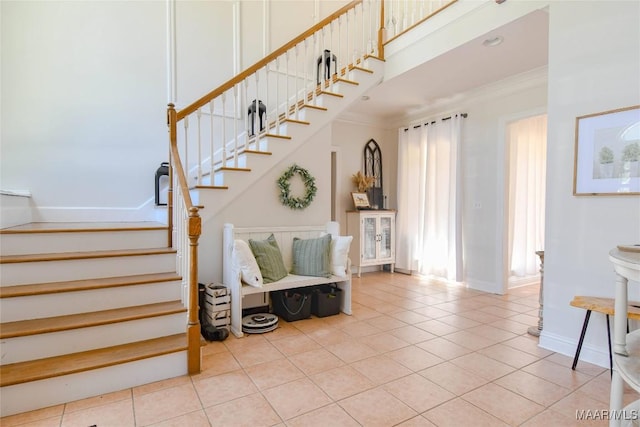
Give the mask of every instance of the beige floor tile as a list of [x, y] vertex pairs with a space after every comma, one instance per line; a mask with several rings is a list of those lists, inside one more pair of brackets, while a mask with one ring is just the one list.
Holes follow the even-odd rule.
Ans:
[[338, 357], [346, 363], [350, 363], [370, 357], [378, 354], [378, 352], [365, 344], [352, 340], [338, 343], [327, 346], [326, 349]]
[[307, 378], [304, 378], [299, 380], [265, 390], [263, 394], [268, 401], [280, 417], [285, 421], [324, 406], [330, 404], [331, 400], [320, 388]]
[[515, 338], [519, 335], [492, 326], [487, 324], [484, 324], [476, 327], [468, 328], [467, 331], [473, 334], [477, 334], [486, 338], [494, 340], [500, 342]]
[[280, 359], [251, 366], [245, 369], [245, 373], [249, 376], [258, 389], [263, 390], [302, 378], [306, 375], [301, 371], [288, 359]]
[[286, 356], [291, 356], [295, 354], [301, 353], [321, 348], [319, 344], [310, 338], [303, 334], [271, 341], [271, 344]]
[[543, 359], [530, 365], [524, 367], [522, 370], [569, 389], [573, 390], [584, 384], [592, 378], [591, 376], [571, 370], [571, 369], [546, 360], [547, 359]]
[[460, 329], [442, 322], [436, 319], [435, 319], [424, 322], [421, 322], [413, 325], [425, 331], [437, 336], [442, 336], [453, 333], [458, 332]]
[[195, 389], [202, 403], [202, 407], [207, 408], [210, 406], [225, 402], [258, 392], [258, 390], [248, 375], [242, 371], [236, 371], [232, 372], [202, 379], [194, 380]]
[[491, 381], [513, 372], [515, 368], [478, 353], [473, 353], [451, 360], [451, 363], [467, 371], [469, 371]]
[[[485, 312], [477, 310], [469, 311], [461, 312], [460, 315], [467, 318], [471, 319], [484, 324], [494, 322], [501, 319], [501, 317]], [[516, 320], [518, 319], [513, 319]]]
[[419, 415], [404, 422], [397, 425], [399, 427], [436, 427], [434, 424], [429, 421], [424, 417]]
[[482, 323], [476, 321], [462, 316], [461, 315], [451, 314], [451, 315], [438, 318], [438, 321], [445, 323], [454, 327], [460, 330], [470, 328], [476, 326], [482, 325]]
[[213, 426], [245, 426], [249, 427], [272, 426], [282, 421], [264, 397], [259, 393], [255, 393], [232, 401], [212, 406], [206, 409], [206, 414], [208, 418]]
[[465, 330], [461, 331], [443, 336], [443, 338], [461, 346], [469, 349], [475, 351], [488, 347], [497, 343], [497, 340], [491, 339], [474, 334]]
[[[185, 384], [135, 396], [133, 400], [135, 411], [135, 415], [136, 425], [149, 425], [192, 412], [197, 410], [202, 409], [198, 396], [192, 384]], [[84, 426], [92, 424], [89, 423]]]
[[299, 368], [305, 375], [309, 376], [319, 372], [323, 372], [343, 365], [345, 363], [336, 356], [327, 350], [321, 348], [321, 349], [300, 353], [290, 357], [289, 360]]
[[465, 370], [449, 362], [445, 362], [419, 372], [419, 374], [439, 385], [458, 396], [485, 385], [489, 380], [473, 373]]
[[436, 335], [430, 333], [426, 331], [411, 325], [408, 325], [403, 327], [389, 331], [390, 334], [410, 344], [415, 344], [436, 338]]
[[344, 366], [316, 374], [310, 377], [332, 400], [337, 401], [370, 389], [375, 387], [375, 384], [365, 376], [350, 366]]
[[381, 331], [387, 331], [405, 326], [408, 324], [392, 316], [387, 315], [383, 315], [366, 320], [366, 324], [367, 323], [377, 328]]
[[243, 345], [239, 347], [232, 348], [231, 351], [239, 364], [244, 368], [269, 361], [280, 359], [285, 357], [280, 351], [269, 342], [265, 340], [260, 341], [255, 341], [255, 345]]
[[469, 349], [461, 346], [443, 338], [435, 338], [415, 345], [445, 360], [450, 360], [472, 352], [473, 351]]
[[39, 423], [37, 422], [48, 423], [42, 425], [51, 425], [56, 419], [58, 427], [66, 405], [57, 405], [37, 410], [26, 412], [10, 416], [0, 418], [0, 425], [4, 427], [10, 427], [32, 423]]
[[328, 426], [337, 427], [356, 427], [361, 426], [356, 421], [339, 406], [336, 404], [333, 404], [320, 408], [287, 421], [287, 427], [324, 427]]
[[185, 426], [192, 427], [210, 427], [210, 423], [208, 418], [204, 410], [200, 410], [186, 414], [173, 418], [151, 425], [153, 427], [181, 427]]
[[479, 350], [479, 353], [501, 362], [517, 368], [521, 368], [535, 362], [540, 359], [538, 357], [502, 344], [498, 344]]
[[512, 320], [507, 318], [492, 322], [487, 324], [500, 329], [502, 329], [511, 332], [516, 335], [522, 335], [527, 333], [528, 326], [518, 322]]
[[185, 376], [176, 377], [151, 383], [135, 387], [132, 390], [133, 397], [165, 389], [193, 383], [191, 377], [185, 375]]
[[207, 342], [207, 344], [201, 348], [201, 354], [204, 356], [218, 353], [228, 351], [227, 347], [225, 346], [223, 341], [214, 341], [212, 342]]
[[356, 322], [345, 325], [341, 330], [352, 337], [361, 337], [376, 334], [381, 332], [381, 330], [365, 321], [359, 321], [361, 322]]
[[[434, 306], [427, 306], [420, 308], [412, 310], [417, 313], [427, 317], [431, 319], [436, 319], [452, 315], [451, 312], [433, 307]], [[433, 299], [433, 295], [429, 297], [423, 297], [425, 298], [429, 298]]]
[[[579, 360], [576, 367], [576, 371], [582, 373], [592, 376], [597, 376], [608, 370], [608, 369], [583, 361]], [[554, 362], [562, 366], [567, 368], [571, 368], [573, 361], [573, 356], [568, 356], [557, 353], [555, 353], [545, 358], [545, 360]]]
[[359, 423], [364, 426], [392, 426], [414, 417], [418, 414], [408, 406], [381, 388], [378, 388], [366, 391], [338, 402], [341, 407], [352, 417]]
[[379, 353], [384, 353], [399, 349], [405, 347], [409, 346], [409, 343], [387, 332], [383, 333], [380, 333], [359, 338], [358, 341], [372, 348]]
[[201, 371], [199, 375], [203, 377], [206, 376], [218, 375], [224, 373], [231, 372], [242, 368], [232, 353], [228, 351], [218, 353], [209, 355], [202, 355]]
[[533, 417], [522, 425], [522, 427], [597, 427], [604, 427], [608, 426], [608, 422], [603, 420], [598, 421], [590, 420], [576, 420], [576, 417], [568, 417], [555, 411], [547, 409]]
[[332, 344], [336, 344], [342, 342], [353, 339], [354, 338], [339, 329], [341, 326], [336, 325], [335, 327], [324, 328], [315, 330], [307, 334], [307, 336], [322, 346], [327, 346]]
[[318, 329], [326, 328], [328, 326], [324, 318], [311, 317], [307, 319], [291, 322], [289, 324], [304, 333], [308, 333]]
[[430, 318], [424, 315], [418, 313], [414, 311], [407, 310], [398, 312], [389, 315], [407, 324], [413, 324], [425, 321], [430, 320]]
[[138, 420], [137, 415], [134, 420], [133, 404], [131, 399], [129, 399], [80, 410], [72, 413], [63, 415], [62, 420], [61, 427], [85, 427], [94, 425], [120, 427], [124, 427], [140, 425], [141, 426], [150, 424], [150, 422], [144, 423]]
[[578, 390], [570, 394], [553, 405], [549, 408], [562, 414], [566, 417], [576, 417], [576, 411], [581, 410], [599, 411], [608, 410], [609, 408], [608, 402], [604, 402], [600, 399], [595, 399], [588, 395]]
[[511, 425], [519, 425], [544, 410], [543, 406], [495, 384], [489, 383], [462, 396], [463, 399], [467, 401]]
[[[90, 408], [107, 404], [124, 400], [130, 400], [132, 397], [132, 390], [129, 389], [119, 391], [76, 401], [65, 404], [64, 413], [66, 414]], [[182, 378], [190, 379], [187, 377], [179, 377]]]
[[495, 381], [495, 383], [535, 402], [546, 407], [550, 406], [567, 396], [571, 392], [570, 390], [531, 374], [521, 371], [516, 371], [501, 378]]
[[378, 385], [383, 384], [401, 377], [406, 376], [412, 373], [409, 369], [384, 355], [379, 355], [352, 363], [351, 366], [371, 380], [374, 384]]
[[459, 427], [463, 426], [484, 427], [509, 427], [506, 423], [475, 406], [459, 398], [456, 398], [426, 412], [422, 415], [428, 420], [439, 427]]
[[524, 334], [512, 339], [502, 342], [502, 344], [507, 345], [514, 348], [531, 354], [535, 356], [541, 357], [546, 357], [554, 353], [538, 346], [538, 339], [531, 336], [527, 334]]
[[429, 367], [443, 362], [443, 359], [436, 356], [423, 349], [416, 346], [409, 346], [387, 353], [386, 356], [415, 372], [425, 369]]
[[383, 386], [385, 390], [416, 411], [416, 412], [421, 413], [456, 397], [455, 395], [436, 384], [417, 374], [413, 374], [388, 383]]
[[282, 321], [284, 322], [279, 322], [278, 327], [273, 331], [266, 333], [262, 334], [267, 341], [273, 341], [284, 338], [301, 335], [303, 333], [291, 323], [289, 323]]

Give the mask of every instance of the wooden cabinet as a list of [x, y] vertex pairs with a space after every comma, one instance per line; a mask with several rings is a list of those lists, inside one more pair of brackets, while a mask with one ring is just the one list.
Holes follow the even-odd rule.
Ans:
[[358, 268], [358, 277], [360, 277], [362, 267], [389, 264], [391, 273], [394, 269], [395, 259], [395, 211], [391, 210], [364, 210], [360, 211], [347, 211], [347, 234], [353, 236], [353, 240], [350, 248], [350, 257], [352, 264]]

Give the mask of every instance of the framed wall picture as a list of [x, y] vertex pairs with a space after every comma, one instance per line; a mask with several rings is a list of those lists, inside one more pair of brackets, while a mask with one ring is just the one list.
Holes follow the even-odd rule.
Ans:
[[573, 194], [577, 196], [594, 195], [640, 195], [640, 173], [638, 165], [640, 161], [640, 105], [576, 117], [575, 139], [574, 180]]
[[366, 209], [370, 208], [370, 205], [367, 193], [365, 192], [352, 192], [351, 194], [353, 199], [354, 205], [356, 209]]

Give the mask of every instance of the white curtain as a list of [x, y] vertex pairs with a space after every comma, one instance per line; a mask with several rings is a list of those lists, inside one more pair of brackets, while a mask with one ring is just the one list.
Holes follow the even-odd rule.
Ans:
[[450, 119], [440, 120], [423, 125], [399, 129], [398, 168], [398, 201], [396, 265], [398, 269], [410, 270], [455, 281], [462, 281], [462, 258], [461, 203], [462, 199], [460, 153], [461, 129], [462, 116], [454, 115]]
[[523, 277], [536, 275], [539, 270], [539, 261], [535, 252], [544, 249], [545, 211], [546, 144], [547, 130], [547, 115], [540, 115], [510, 123], [507, 127], [507, 147], [509, 155], [509, 231], [508, 248], [510, 272], [510, 276]]

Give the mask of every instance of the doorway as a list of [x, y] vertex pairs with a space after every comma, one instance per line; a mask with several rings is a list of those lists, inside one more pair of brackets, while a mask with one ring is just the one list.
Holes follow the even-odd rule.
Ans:
[[505, 268], [506, 290], [540, 282], [540, 261], [536, 252], [544, 250], [545, 218], [546, 154], [547, 132], [547, 113], [530, 116], [509, 122], [506, 126], [505, 147], [506, 170], [505, 179], [505, 219], [506, 225]]

